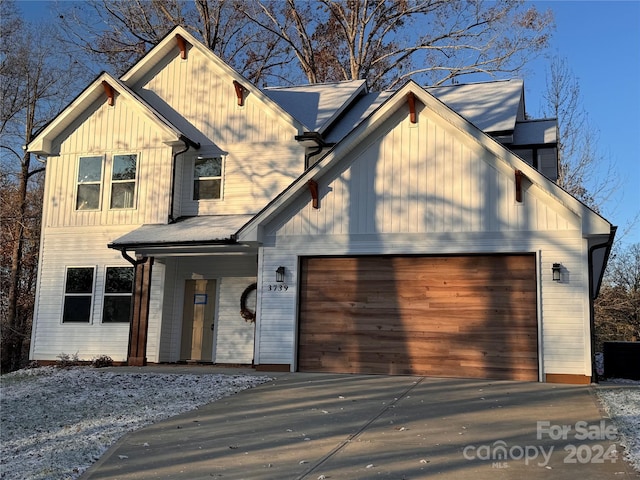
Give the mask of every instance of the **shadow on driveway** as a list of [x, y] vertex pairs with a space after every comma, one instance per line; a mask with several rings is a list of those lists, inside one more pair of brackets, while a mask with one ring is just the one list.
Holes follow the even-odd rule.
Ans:
[[127, 435], [106, 453], [100, 461], [85, 473], [83, 480], [183, 479], [188, 480], [219, 478], [228, 479], [461, 479], [580, 479], [637, 478], [622, 458], [622, 450], [616, 443], [613, 427], [601, 415], [590, 387], [535, 383], [394, 376], [372, 376], [293, 373], [277, 375], [273, 381]]

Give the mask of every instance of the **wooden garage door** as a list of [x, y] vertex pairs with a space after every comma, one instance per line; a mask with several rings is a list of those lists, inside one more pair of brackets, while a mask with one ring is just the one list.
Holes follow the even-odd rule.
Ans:
[[402, 257], [389, 256], [341, 258], [306, 258], [302, 260], [300, 298], [298, 366], [299, 371], [393, 374], [526, 380], [538, 380], [535, 260], [534, 255], [500, 255], [494, 256]]

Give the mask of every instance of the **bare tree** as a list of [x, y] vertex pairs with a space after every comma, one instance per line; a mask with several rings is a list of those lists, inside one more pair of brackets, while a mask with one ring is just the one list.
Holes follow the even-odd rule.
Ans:
[[247, 18], [283, 41], [292, 49], [308, 81], [312, 83], [334, 80], [366, 79], [373, 88], [393, 88], [410, 77], [435, 86], [473, 74], [496, 75], [502, 73], [513, 73], [546, 47], [553, 20], [551, 13], [540, 13], [533, 6], [525, 7], [520, 1], [500, 0], [491, 2], [458, 0], [424, 0], [416, 1], [394, 0], [317, 0], [313, 2], [294, 0], [256, 0], [243, 3]]
[[0, 0], [2, 11], [0, 18], [1, 43], [0, 87], [0, 175], [1, 201], [0, 205], [2, 298], [0, 315], [2, 322], [2, 371], [12, 370], [21, 366], [29, 343], [40, 229], [43, 164], [36, 162], [23, 148], [33, 137], [35, 132], [53, 117], [74, 92], [69, 78], [74, 78], [74, 63], [67, 58], [60, 56], [44, 26], [33, 27], [20, 19], [12, 1]]
[[557, 57], [552, 60], [546, 80], [546, 89], [543, 95], [544, 106], [543, 115], [558, 119], [559, 129], [559, 161], [558, 184], [570, 193], [597, 212], [619, 185], [613, 161], [602, 153], [599, 147], [599, 137], [597, 129], [591, 124], [588, 114], [583, 107], [579, 81], [570, 69], [566, 59]]
[[286, 65], [291, 59], [284, 44], [258, 27], [247, 22], [239, 6], [245, 3], [238, 0], [156, 0], [152, 1], [138, 0], [123, 1], [117, 0], [91, 0], [60, 5], [64, 9], [58, 13], [61, 36], [66, 43], [74, 46], [101, 66], [108, 65], [113, 73], [122, 74], [150, 48], [155, 45], [176, 25], [181, 25], [198, 37], [216, 54], [253, 82], [264, 81], [270, 71]]
[[597, 346], [601, 347], [603, 341], [637, 341], [640, 337], [640, 244], [636, 243], [625, 247], [616, 247], [610, 259], [599, 296], [594, 305]]
[[220, 57], [257, 84], [305, 81], [313, 83], [340, 80], [367, 79], [372, 88], [394, 87], [410, 78], [436, 85], [474, 74], [493, 75], [514, 73], [546, 47], [553, 20], [550, 12], [542, 13], [518, 0], [261, 0], [162, 0], [146, 1], [90, 0], [73, 4], [60, 14], [62, 29], [68, 41], [110, 66], [115, 73], [122, 73], [142, 54], [155, 44], [175, 25], [179, 24], [190, 30]]

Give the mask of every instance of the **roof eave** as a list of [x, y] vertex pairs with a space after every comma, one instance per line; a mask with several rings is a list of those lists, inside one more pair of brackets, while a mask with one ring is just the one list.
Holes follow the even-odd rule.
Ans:
[[290, 123], [301, 133], [309, 128], [297, 119], [292, 116], [243, 76], [223, 61], [182, 26], [176, 26], [154, 47], [120, 78], [126, 84], [132, 86], [139, 82], [150, 69], [154, 65], [162, 58], [179, 50], [175, 37], [179, 34], [191, 47], [196, 49], [210, 60], [219, 69], [236, 81], [252, 95], [270, 108], [276, 110], [279, 117], [285, 119]]
[[197, 143], [190, 140], [176, 127], [140, 97], [128, 88], [128, 86], [109, 74], [104, 72], [44, 128], [35, 137], [27, 146], [27, 151], [38, 155], [47, 156], [53, 155], [54, 140], [68, 128], [79, 115], [102, 97], [106, 98], [103, 83], [107, 83], [116, 90], [118, 94], [134, 103], [141, 114], [145, 116], [158, 126], [163, 133], [162, 142], [171, 146], [180, 144], [186, 141], [193, 145]]

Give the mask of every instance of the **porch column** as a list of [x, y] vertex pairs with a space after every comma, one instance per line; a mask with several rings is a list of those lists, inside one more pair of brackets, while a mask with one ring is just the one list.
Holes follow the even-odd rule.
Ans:
[[127, 364], [130, 366], [144, 366], [147, 362], [146, 355], [150, 297], [153, 257], [144, 257], [136, 262], [135, 268], [133, 302], [130, 329]]

